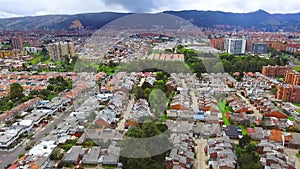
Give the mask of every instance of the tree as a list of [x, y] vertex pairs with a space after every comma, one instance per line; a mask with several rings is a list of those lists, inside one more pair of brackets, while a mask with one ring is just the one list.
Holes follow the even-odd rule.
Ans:
[[163, 80], [157, 80], [155, 86], [155, 88], [159, 89], [165, 92], [167, 91], [167, 87], [165, 81]]
[[145, 97], [144, 91], [140, 86], [136, 86], [136, 87], [132, 89], [132, 92], [137, 100], [142, 98], [145, 99], [149, 99]]
[[64, 150], [60, 148], [55, 148], [51, 154], [50, 155], [50, 160], [61, 160], [64, 154]]
[[125, 136], [129, 137], [138, 138], [145, 138], [146, 136], [144, 132], [141, 128], [134, 126], [135, 127], [131, 127], [126, 133]]
[[9, 99], [10, 99], [14, 102], [21, 102], [24, 96], [23, 91], [23, 87], [18, 83], [14, 83], [10, 85]]
[[146, 137], [152, 137], [160, 134], [161, 133], [159, 129], [158, 129], [156, 124], [153, 122], [146, 122], [148, 123], [143, 123], [142, 126], [142, 130]]
[[246, 145], [250, 144], [251, 138], [249, 135], [245, 135], [240, 139], [239, 140], [239, 144], [243, 149]]

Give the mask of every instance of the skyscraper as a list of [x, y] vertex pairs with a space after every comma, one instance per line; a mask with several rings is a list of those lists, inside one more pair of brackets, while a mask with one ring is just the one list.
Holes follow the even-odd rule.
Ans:
[[23, 49], [23, 40], [20, 38], [14, 37], [11, 39], [12, 49], [19, 49], [19, 50]]

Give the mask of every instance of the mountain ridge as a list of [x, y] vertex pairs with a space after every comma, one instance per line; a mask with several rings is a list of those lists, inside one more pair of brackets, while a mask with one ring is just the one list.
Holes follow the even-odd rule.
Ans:
[[[230, 25], [234, 27], [250, 28], [254, 27], [256, 28], [268, 30], [277, 29], [287, 29], [285, 28], [294, 29], [296, 31], [300, 31], [300, 13], [294, 13], [282, 14], [278, 13], [272, 14], [260, 9], [252, 12], [244, 13], [238, 13], [218, 11], [210, 11], [212, 10], [205, 11], [197, 10], [167, 11], [162, 12], [162, 13], [174, 15], [181, 18], [185, 19], [189, 21], [193, 24], [199, 27], [206, 27], [213, 28], [217, 25]], [[31, 16], [7, 18], [0, 19], [0, 30], [32, 30], [39, 29], [62, 30], [68, 30], [73, 21], [79, 20], [85, 28], [90, 29], [98, 29], [110, 22], [114, 20], [134, 13], [103, 12], [102, 12], [98, 13], [83, 13], [70, 15], [66, 14], [51, 15], [35, 16]]]

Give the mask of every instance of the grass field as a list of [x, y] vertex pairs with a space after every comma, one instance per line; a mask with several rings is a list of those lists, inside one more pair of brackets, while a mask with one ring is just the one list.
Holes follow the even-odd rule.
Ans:
[[291, 116], [288, 116], [288, 119], [292, 121], [296, 121], [295, 117]]
[[229, 120], [226, 116], [226, 113], [230, 111], [230, 108], [227, 106], [226, 105], [225, 101], [219, 101], [218, 104], [218, 106], [222, 114], [223, 119], [224, 123], [224, 125], [229, 126], [230, 124]]

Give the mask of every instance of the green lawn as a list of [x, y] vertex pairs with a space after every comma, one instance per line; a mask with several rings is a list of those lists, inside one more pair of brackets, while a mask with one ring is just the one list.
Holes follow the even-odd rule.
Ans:
[[300, 107], [300, 103], [293, 103], [293, 105]]
[[293, 67], [292, 69], [298, 72], [300, 72], [300, 67]]
[[295, 157], [300, 158], [300, 153], [295, 155], [297, 156]]
[[242, 130], [242, 135], [247, 135], [248, 133], [246, 127], [242, 125], [239, 125], [239, 126]]
[[295, 117], [291, 116], [288, 116], [288, 119], [292, 121], [296, 121]]
[[224, 101], [219, 101], [218, 104], [218, 106], [222, 114], [223, 119], [224, 123], [224, 125], [229, 126], [230, 124], [229, 120], [226, 116], [226, 113], [230, 111], [230, 107], [228, 106], [226, 106], [226, 102]]
[[167, 120], [167, 115], [163, 114], [161, 118], [161, 121], [164, 122]]

